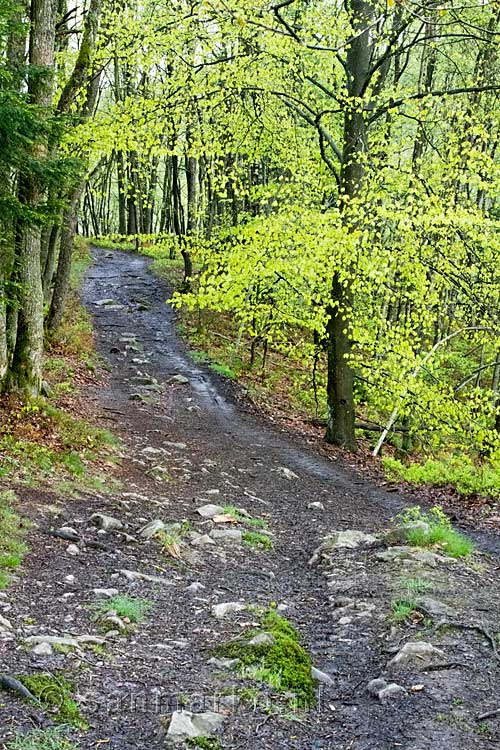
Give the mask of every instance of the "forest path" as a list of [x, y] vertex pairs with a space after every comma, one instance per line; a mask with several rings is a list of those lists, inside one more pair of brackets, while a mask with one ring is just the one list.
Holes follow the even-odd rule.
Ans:
[[[107, 383], [87, 390], [93, 407], [123, 440], [122, 488], [107, 495], [90, 494], [76, 501], [35, 494], [39, 514], [24, 577], [12, 587], [11, 620], [26, 623], [7, 642], [0, 669], [11, 674], [60, 669], [72, 670], [89, 729], [79, 734], [81, 749], [156, 750], [166, 747], [165, 731], [172, 710], [184, 707], [196, 713], [212, 710], [224, 716], [221, 747], [236, 750], [369, 750], [493, 747], [499, 733], [476, 733], [475, 716], [492, 708], [492, 697], [500, 688], [491, 644], [473, 630], [424, 638], [450, 653], [449, 664], [422, 674], [415, 666], [395, 678], [408, 692], [384, 701], [366, 691], [369, 680], [387, 675], [387, 661], [412, 634], [388, 624], [395, 579], [403, 573], [413, 577], [422, 572], [414, 559], [383, 560], [377, 556], [384, 545], [342, 550], [312, 566], [308, 562], [324, 535], [335, 530], [357, 529], [376, 534], [403, 505], [403, 498], [382, 491], [347, 468], [317, 456], [311, 448], [249, 413], [231, 394], [232, 386], [191, 361], [175, 330], [175, 314], [165, 303], [169, 289], [148, 270], [149, 261], [142, 256], [96, 249], [85, 283], [84, 299], [94, 318], [98, 349], [111, 366]], [[214, 647], [242, 634], [257, 616], [255, 606], [266, 608], [273, 602], [297, 628], [316, 668], [325, 673], [314, 711], [293, 715], [281, 701], [266, 702], [266, 693], [240, 693], [255, 684], [212, 660]], [[18, 647], [23, 637], [42, 635], [103, 635], [92, 614], [99, 588], [148, 599], [153, 608], [131, 632], [107, 636], [101, 647], [83, 649], [83, 644], [45, 656]], [[494, 585], [495, 567], [484, 561], [480, 572], [459, 563], [440, 564], [437, 586], [465, 622], [463, 599], [490, 622], [498, 621], [500, 605]], [[252, 548], [219, 533], [228, 527], [200, 517], [196, 509], [208, 503], [241, 507], [251, 516], [268, 521], [273, 549]], [[167, 556], [156, 539], [144, 540], [138, 531], [153, 519], [190, 524], [178, 560]], [[46, 525], [75, 527], [85, 540], [78, 555], [68, 555], [67, 542], [40, 533]], [[18, 700], [11, 696], [0, 709], [1, 730], [32, 721]], [[89, 518], [99, 512], [119, 520], [123, 528], [99, 533]], [[237, 602], [251, 607], [220, 617], [214, 616], [213, 605]], [[423, 563], [423, 577], [435, 576], [435, 559]], [[462, 706], [466, 716], [451, 715]], [[130, 571], [158, 579], [137, 578]], [[33, 603], [44, 597], [35, 614]], [[244, 518], [239, 528], [251, 530]]]

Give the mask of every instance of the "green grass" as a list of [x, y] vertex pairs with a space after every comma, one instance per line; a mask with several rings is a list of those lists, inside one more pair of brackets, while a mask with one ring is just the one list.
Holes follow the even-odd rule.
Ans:
[[256, 531], [244, 531], [242, 534], [243, 543], [249, 547], [253, 548], [268, 549], [268, 550], [272, 548], [272, 539], [266, 534], [261, 533]]
[[232, 380], [236, 380], [238, 378], [238, 374], [230, 366], [214, 362], [209, 365], [210, 369], [220, 375], [224, 377]]
[[[424, 512], [417, 506], [407, 510], [399, 517], [402, 522], [410, 525], [406, 532], [406, 539], [409, 545], [420, 547], [431, 547], [436, 546], [443, 550], [446, 555], [455, 558], [467, 557], [474, 551], [474, 545], [469, 539], [452, 528], [450, 520], [440, 507], [436, 506], [428, 512]], [[415, 522], [423, 522], [428, 525], [428, 529], [410, 526]]]
[[45, 673], [38, 673], [26, 676], [17, 676], [21, 682], [42, 704], [52, 714], [52, 718], [59, 724], [72, 726], [79, 729], [87, 729], [88, 725], [81, 715], [78, 704], [74, 698], [74, 686], [69, 680], [62, 676]]
[[45, 729], [36, 729], [23, 733], [17, 734], [14, 740], [7, 742], [5, 746], [6, 750], [77, 750], [79, 745], [67, 737], [66, 728], [62, 726], [60, 727]]
[[97, 619], [102, 619], [108, 612], [114, 611], [119, 618], [126, 618], [133, 624], [141, 622], [152, 608], [152, 603], [148, 600], [139, 598], [135, 598], [120, 594], [92, 605], [92, 608], [96, 615]]
[[15, 407], [9, 417], [9, 424], [4, 427], [4, 434], [0, 436], [0, 452], [2, 456], [2, 466], [0, 470], [0, 477], [8, 476], [29, 486], [37, 486], [40, 482], [49, 481], [53, 482], [68, 479], [85, 489], [92, 488], [92, 483], [95, 478], [99, 478], [99, 470], [88, 465], [93, 462], [105, 458], [109, 461], [116, 461], [119, 442], [109, 431], [92, 426], [87, 422], [54, 406], [43, 398], [37, 398]]
[[392, 620], [397, 623], [400, 623], [409, 619], [416, 610], [416, 602], [410, 599], [398, 599], [391, 602]]
[[[241, 676], [266, 684], [278, 693], [293, 693], [295, 697], [294, 702], [307, 709], [315, 704], [315, 683], [311, 673], [312, 665], [310, 656], [300, 643], [299, 635], [293, 626], [273, 609], [269, 609], [261, 618], [261, 627], [247, 632], [245, 638], [227, 643], [216, 649], [216, 653], [222, 656], [240, 659]], [[270, 633], [273, 637], [273, 643], [253, 646], [248, 642], [260, 632]]]
[[416, 484], [427, 484], [438, 487], [453, 487], [460, 495], [467, 496], [477, 495], [496, 498], [500, 496], [500, 472], [499, 468], [488, 463], [479, 464], [473, 462], [466, 456], [441, 460], [435, 459], [429, 459], [424, 464], [412, 463], [407, 465], [398, 460], [391, 457], [384, 457], [382, 461], [386, 475], [393, 480], [402, 480]]
[[223, 509], [223, 514], [230, 515], [243, 524], [256, 528], [267, 529], [269, 526], [268, 522], [264, 519], [253, 517], [250, 516], [234, 505], [225, 505]]
[[400, 582], [402, 588], [406, 590], [409, 595], [417, 595], [425, 593], [432, 589], [432, 584], [428, 581], [422, 578], [403, 578]]
[[13, 508], [16, 498], [15, 494], [10, 491], [0, 492], [0, 590], [4, 589], [8, 584], [10, 576], [15, 569], [20, 566], [23, 558], [27, 550], [27, 547], [23, 540], [24, 534], [28, 525], [26, 521], [23, 521]]

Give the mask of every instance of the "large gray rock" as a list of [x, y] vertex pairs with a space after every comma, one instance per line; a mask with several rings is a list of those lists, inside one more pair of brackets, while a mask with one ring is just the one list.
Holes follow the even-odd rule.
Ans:
[[222, 726], [224, 719], [223, 715], [210, 711], [197, 714], [184, 710], [182, 711], [175, 711], [172, 715], [167, 732], [167, 738], [174, 742], [180, 742], [188, 739], [200, 737], [208, 737], [218, 732]]
[[224, 529], [214, 528], [210, 533], [210, 537], [217, 542], [223, 544], [231, 544], [240, 545], [242, 542], [242, 534], [241, 530], [229, 528], [230, 529]]
[[388, 668], [393, 669], [409, 668], [414, 669], [423, 669], [431, 664], [441, 660], [446, 655], [443, 651], [434, 647], [432, 644], [423, 641], [407, 642], [398, 652], [388, 664]]
[[416, 608], [421, 610], [425, 614], [427, 614], [434, 618], [437, 618], [441, 617], [446, 618], [454, 617], [456, 613], [454, 609], [446, 604], [428, 596], [422, 596], [417, 598], [415, 602]]

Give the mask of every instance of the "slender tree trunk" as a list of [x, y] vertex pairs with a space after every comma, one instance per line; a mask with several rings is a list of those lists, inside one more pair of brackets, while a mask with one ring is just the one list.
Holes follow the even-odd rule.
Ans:
[[[369, 28], [374, 16], [374, 5], [366, 0], [352, 0], [348, 3], [354, 35], [347, 51], [346, 66], [349, 100], [345, 107], [344, 116], [343, 147], [340, 181], [340, 199], [343, 205], [345, 232], [352, 232], [354, 218], [350, 208], [351, 201], [360, 193], [363, 181], [367, 151], [367, 130], [363, 108], [359, 101], [366, 83], [372, 56], [372, 45]], [[352, 369], [349, 362], [351, 352], [350, 323], [353, 300], [349, 279], [341, 279], [337, 273], [333, 275], [331, 297], [332, 303], [329, 309], [329, 319], [327, 327], [327, 352], [328, 366], [327, 389], [327, 429], [325, 438], [329, 442], [355, 450], [355, 416]]]
[[53, 293], [47, 321], [47, 330], [54, 331], [59, 327], [62, 320], [70, 279], [72, 254], [78, 215], [78, 209], [85, 185], [84, 179], [72, 189], [69, 199], [69, 204], [64, 212], [61, 233], [59, 257]]

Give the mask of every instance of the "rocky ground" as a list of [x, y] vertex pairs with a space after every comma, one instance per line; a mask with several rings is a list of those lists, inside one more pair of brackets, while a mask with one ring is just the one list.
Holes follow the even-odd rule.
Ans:
[[[55, 717], [46, 702], [60, 703], [57, 684], [49, 683], [40, 705], [24, 701], [10, 681], [23, 675], [65, 675], [73, 684], [85, 728], [69, 730], [69, 735], [82, 749], [157, 750], [191, 735], [216, 736], [219, 748], [322, 750], [452, 749], [493, 748], [500, 741], [499, 656], [497, 649], [499, 611], [497, 539], [477, 536], [478, 550], [465, 561], [407, 546], [403, 538], [386, 537], [385, 530], [408, 500], [373, 486], [344, 464], [332, 462], [252, 414], [235, 388], [191, 362], [176, 334], [174, 314], [165, 303], [169, 291], [149, 272], [146, 258], [97, 250], [85, 285], [85, 300], [94, 317], [99, 349], [111, 367], [106, 384], [88, 390], [89, 410], [123, 438], [122, 490], [71, 499], [38, 490], [21, 491], [22, 511], [36, 522], [30, 534], [30, 550], [19, 576], [0, 598], [0, 671], [4, 674], [0, 710], [0, 741], [6, 748], [17, 733], [50, 726]], [[217, 647], [245, 635], [271, 606], [295, 626], [315, 668], [316, 704], [308, 710], [292, 707], [289, 694], [264, 686], [216, 653]], [[144, 609], [138, 623], [105, 603], [119, 595], [142, 601]], [[395, 622], [394, 603], [406, 599], [411, 586], [414, 609], [404, 621]]]

